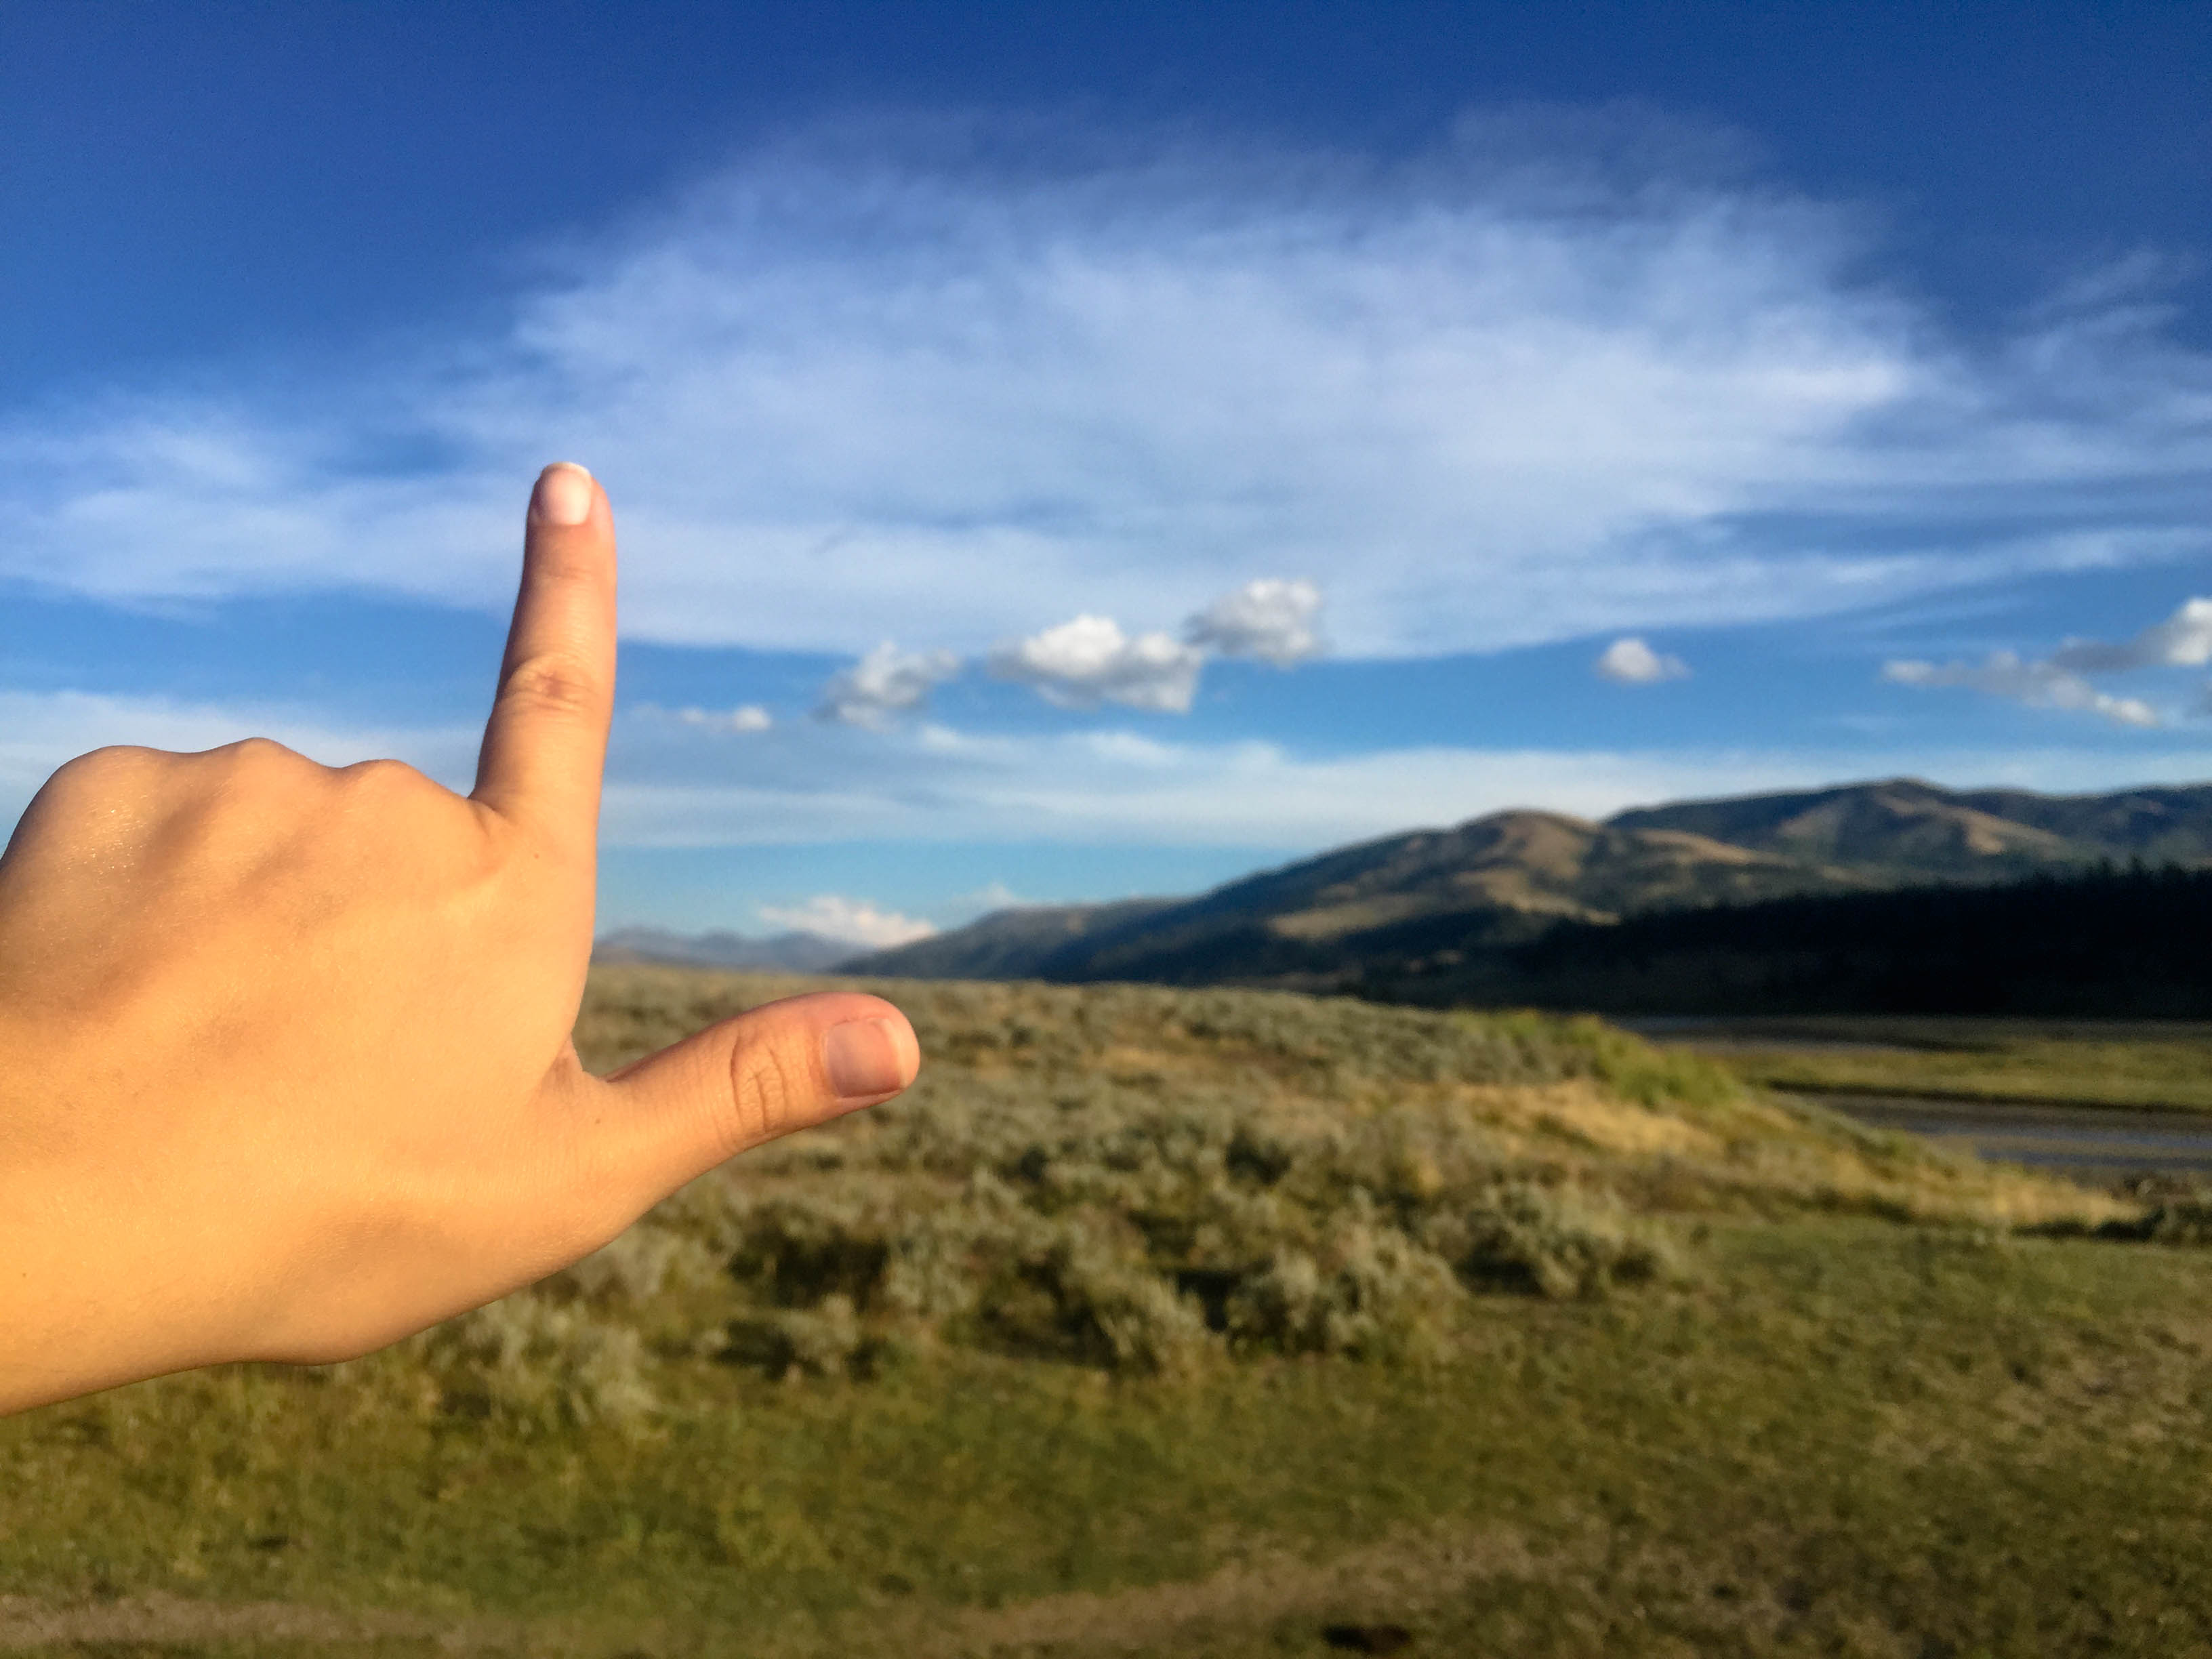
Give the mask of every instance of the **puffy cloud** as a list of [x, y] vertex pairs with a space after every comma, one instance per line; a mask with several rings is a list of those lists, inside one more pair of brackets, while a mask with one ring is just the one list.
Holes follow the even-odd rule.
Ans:
[[2035, 707], [2092, 713], [2119, 725], [2148, 728], [2161, 724], [2155, 711], [2139, 699], [2115, 696], [2101, 691], [2079, 675], [2051, 660], [2026, 660], [2009, 650], [1990, 653], [1980, 665], [1956, 662], [1942, 665], [1919, 660], [1893, 660], [1883, 665], [1882, 678], [1890, 682], [1921, 689], [1962, 687]]
[[2153, 666], [2202, 666], [2212, 659], [2212, 599], [2191, 598], [2166, 620], [2147, 628], [2130, 640], [2116, 644], [2088, 640], [2069, 640], [2050, 660], [2060, 669], [2087, 672], [2127, 670]]
[[1226, 657], [1255, 658], [1285, 668], [1318, 654], [1321, 647], [1316, 629], [1322, 599], [1316, 586], [1304, 580], [1256, 579], [1218, 598], [1186, 622], [1184, 637], [1190, 644]]
[[713, 711], [690, 706], [676, 710], [673, 717], [680, 723], [711, 732], [732, 733], [750, 733], [769, 731], [774, 725], [773, 718], [763, 707], [748, 703], [724, 711]]
[[1105, 701], [1154, 712], [1185, 713], [1192, 703], [1204, 653], [1159, 631], [1127, 638], [1112, 618], [1085, 614], [1030, 637], [1000, 646], [988, 656], [989, 669], [999, 678], [1030, 684], [1049, 701], [1068, 708], [1092, 708]]
[[880, 908], [870, 902], [832, 895], [818, 895], [795, 907], [759, 906], [757, 913], [768, 924], [788, 930], [814, 933], [823, 937], [873, 949], [890, 948], [931, 936], [938, 931], [932, 924]]
[[866, 654], [857, 665], [834, 676], [824, 688], [817, 713], [825, 720], [875, 729], [884, 729], [897, 714], [916, 708], [925, 702], [934, 686], [959, 672], [959, 658], [945, 651], [902, 653], [888, 640]]
[[1297, 568], [1328, 592], [1334, 647], [1357, 658], [1484, 649], [1586, 635], [1829, 613], [2026, 572], [2179, 557], [2203, 550], [2207, 365], [2119, 280], [2031, 318], [2014, 339], [1964, 343], [1869, 269], [1850, 216], [1756, 180], [1620, 174], [1497, 121], [1402, 164], [1059, 128], [1044, 145], [983, 125], [826, 131], [761, 148], [685, 197], [601, 237], [512, 307], [504, 329], [312, 374], [204, 372], [190, 390], [116, 388], [0, 416], [0, 578], [119, 599], [358, 587], [497, 609], [511, 591], [519, 504], [543, 454], [583, 455], [615, 491], [625, 532], [624, 626], [633, 637], [841, 652], [884, 635], [967, 655], [1069, 603], [1101, 616], [1189, 615], [1254, 568]]
[[1594, 671], [1603, 678], [1622, 684], [1648, 684], [1688, 677], [1691, 671], [1680, 658], [1655, 652], [1644, 639], [1632, 635], [1617, 639], [1603, 651], [1594, 664]]
[[1153, 712], [1188, 713], [1207, 654], [1260, 659], [1285, 667], [1314, 656], [1321, 648], [1315, 628], [1322, 599], [1316, 585], [1303, 580], [1256, 579], [1218, 597], [1185, 623], [1183, 643], [1160, 631], [1128, 637], [1112, 617], [1085, 614], [1029, 637], [1002, 644], [989, 653], [988, 666], [998, 678], [1030, 684], [1051, 702], [1067, 708], [1093, 708], [1108, 702]]

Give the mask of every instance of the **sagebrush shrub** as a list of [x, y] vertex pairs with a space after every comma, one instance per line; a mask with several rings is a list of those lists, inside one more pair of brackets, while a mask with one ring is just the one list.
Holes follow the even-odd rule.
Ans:
[[[1474, 1296], [1590, 1297], [1681, 1276], [1684, 1258], [1665, 1220], [1632, 1214], [1616, 1194], [1682, 1207], [1749, 1190], [1875, 1206], [1935, 1166], [1919, 1155], [1759, 1103], [1705, 1061], [1660, 1051], [1598, 1022], [1528, 1014], [1441, 1013], [1240, 990], [905, 984], [890, 988], [915, 1023], [928, 1063], [908, 1095], [824, 1131], [763, 1149], [670, 1199], [641, 1226], [548, 1282], [528, 1304], [465, 1322], [441, 1351], [456, 1390], [493, 1409], [582, 1417], [635, 1408], [650, 1359], [601, 1333], [639, 1322], [663, 1351], [702, 1352], [778, 1375], [858, 1375], [896, 1348], [948, 1342], [1127, 1372], [1176, 1371], [1214, 1353], [1401, 1356], [1445, 1343]], [[742, 978], [631, 969], [598, 979], [577, 1038], [592, 1064], [606, 1066], [786, 987]]]
[[782, 1309], [743, 1316], [729, 1322], [720, 1358], [758, 1367], [781, 1378], [795, 1371], [810, 1376], [851, 1375], [861, 1367], [871, 1345], [850, 1297], [833, 1291], [806, 1310]]
[[527, 1291], [502, 1298], [411, 1339], [412, 1350], [441, 1384], [446, 1408], [472, 1415], [493, 1416], [529, 1429], [637, 1421], [654, 1410], [656, 1399], [646, 1375], [649, 1364], [638, 1331], [596, 1316], [580, 1306], [562, 1306]]
[[1593, 1194], [1549, 1189], [1524, 1182], [1503, 1182], [1474, 1201], [1438, 1211], [1424, 1227], [1425, 1238], [1465, 1280], [1474, 1285], [1529, 1290], [1547, 1297], [1595, 1297], [1618, 1285], [1650, 1283], [1681, 1274], [1680, 1255], [1667, 1236], [1647, 1223], [1634, 1222], [1620, 1207]]

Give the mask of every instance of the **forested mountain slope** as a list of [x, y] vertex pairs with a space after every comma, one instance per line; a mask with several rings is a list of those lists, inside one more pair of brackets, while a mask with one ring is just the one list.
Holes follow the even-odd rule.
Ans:
[[1354, 845], [1232, 882], [1193, 899], [999, 911], [963, 929], [854, 961], [853, 970], [906, 976], [1264, 984], [1305, 988], [1376, 988], [1408, 978], [1454, 979], [1514, 972], [1499, 953], [1528, 942], [1560, 921], [1601, 924], [1650, 913], [1940, 884], [1986, 884], [2139, 860], [2190, 864], [2212, 860], [2212, 787], [2138, 789], [2106, 796], [2049, 797], [2022, 791], [1951, 792], [1917, 780], [1893, 780], [1821, 790], [1671, 805], [1624, 812], [1601, 824], [1547, 811], [1513, 811]]

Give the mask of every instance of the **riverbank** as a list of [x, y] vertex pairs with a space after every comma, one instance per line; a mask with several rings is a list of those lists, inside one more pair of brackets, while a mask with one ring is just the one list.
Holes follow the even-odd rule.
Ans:
[[2059, 1107], [2212, 1114], [2212, 1026], [2197, 1023], [1906, 1017], [1828, 1016], [1783, 1018], [1634, 1018], [1616, 1022], [1666, 1048], [1707, 1057], [1749, 1085], [1826, 1097], [1882, 1097]]

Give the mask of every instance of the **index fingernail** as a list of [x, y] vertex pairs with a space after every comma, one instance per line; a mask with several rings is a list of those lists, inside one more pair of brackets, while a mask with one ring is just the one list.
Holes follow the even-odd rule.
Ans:
[[595, 489], [592, 473], [574, 463], [561, 462], [547, 466], [538, 478], [531, 504], [531, 515], [540, 523], [571, 527], [584, 523], [590, 514]]

